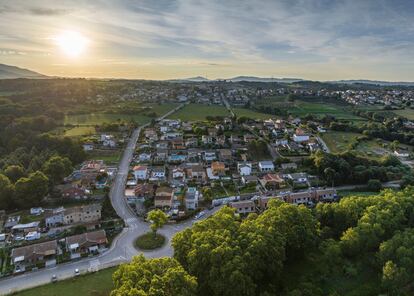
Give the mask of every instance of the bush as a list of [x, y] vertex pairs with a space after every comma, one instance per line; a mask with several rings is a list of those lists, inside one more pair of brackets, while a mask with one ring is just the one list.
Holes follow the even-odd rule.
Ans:
[[159, 248], [163, 246], [166, 240], [166, 239], [163, 235], [159, 234], [154, 234], [153, 232], [149, 232], [139, 237], [138, 237], [135, 242], [135, 246], [139, 249], [144, 250], [151, 250]]
[[382, 183], [377, 179], [370, 179], [367, 184], [367, 188], [369, 191], [373, 191], [377, 192], [381, 190], [382, 188]]

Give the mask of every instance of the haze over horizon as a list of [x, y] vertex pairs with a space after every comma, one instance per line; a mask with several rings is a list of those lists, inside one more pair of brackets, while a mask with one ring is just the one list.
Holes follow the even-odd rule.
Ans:
[[70, 0], [56, 2], [48, 0], [24, 1], [13, 1], [3, 0], [0, 4], [0, 63], [26, 68], [51, 76], [153, 79], [174, 79], [201, 76], [211, 79], [239, 76], [290, 77], [317, 80], [366, 79], [396, 81], [414, 81], [414, 2], [401, 0], [335, 1], [318, 0], [306, 1], [194, 1], [177, 0], [167, 1], [112, 1], [106, 0], [92, 1]]

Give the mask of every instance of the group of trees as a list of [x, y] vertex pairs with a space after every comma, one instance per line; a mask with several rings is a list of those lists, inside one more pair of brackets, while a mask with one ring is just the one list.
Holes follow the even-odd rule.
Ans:
[[[115, 288], [111, 295], [282, 295], [290, 296], [299, 295], [412, 295], [413, 289], [411, 284], [414, 279], [414, 252], [412, 246], [414, 242], [414, 188], [410, 187], [400, 192], [384, 191], [376, 196], [343, 198], [339, 203], [318, 204], [316, 208], [312, 210], [302, 206], [295, 206], [275, 200], [269, 203], [269, 208], [260, 215], [252, 214], [242, 221], [230, 207], [222, 208], [213, 216], [177, 234], [173, 239], [174, 257], [169, 258], [146, 260], [142, 256], [134, 259], [132, 263], [120, 267], [113, 277]], [[360, 277], [366, 273], [373, 274], [365, 282], [361, 282]], [[338, 286], [334, 283], [345, 279], [348, 284]], [[170, 281], [165, 280], [167, 273], [171, 276]]]
[[359, 156], [352, 152], [347, 152], [340, 154], [332, 154], [319, 151], [311, 155], [306, 164], [310, 167], [313, 172], [323, 177], [330, 184], [338, 185], [345, 184], [365, 184], [371, 180], [378, 180], [381, 182], [400, 179], [404, 176], [408, 176], [412, 174], [410, 168], [401, 164], [401, 162], [395, 156], [391, 155], [384, 156], [380, 161], [367, 159]]
[[43, 198], [49, 193], [53, 186], [62, 182], [64, 177], [68, 176], [72, 170], [72, 163], [68, 158], [54, 155], [48, 159], [39, 170], [32, 172], [29, 171], [20, 165], [8, 165], [0, 174], [0, 208], [5, 209], [23, 209], [39, 205]]

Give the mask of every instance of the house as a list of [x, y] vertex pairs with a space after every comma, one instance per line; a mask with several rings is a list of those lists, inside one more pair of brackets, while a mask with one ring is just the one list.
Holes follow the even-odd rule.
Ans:
[[216, 144], [222, 146], [224, 146], [226, 143], [226, 136], [224, 135], [220, 135], [216, 137]]
[[182, 138], [180, 136], [179, 138], [175, 138], [170, 141], [171, 145], [171, 148], [174, 149], [184, 149], [187, 147], [184, 144], [184, 142]]
[[19, 224], [20, 220], [20, 216], [9, 216], [6, 221], [3, 227], [4, 227], [4, 229], [8, 230], [12, 229], [12, 227], [18, 224]]
[[138, 184], [134, 189], [134, 191], [135, 197], [142, 200], [145, 199], [145, 200], [153, 197], [154, 193], [154, 190], [153, 185], [151, 185], [146, 183], [144, 184]]
[[101, 219], [101, 205], [99, 204], [90, 204], [88, 205], [77, 206], [75, 207], [69, 208], [64, 210], [63, 224], [67, 225], [71, 224], [82, 223], [86, 223], [93, 222], [97, 221]]
[[203, 135], [202, 138], [202, 143], [205, 144], [210, 144], [214, 143], [214, 137], [207, 135]]
[[105, 172], [105, 166], [103, 160], [92, 160], [85, 162], [82, 166], [80, 170], [81, 179], [88, 182], [95, 182], [97, 176], [102, 173]]
[[63, 207], [59, 207], [59, 208], [48, 210], [45, 211], [45, 226], [48, 227], [54, 227], [58, 226], [63, 225], [64, 208]]
[[38, 231], [39, 229], [40, 222], [39, 221], [36, 221], [32, 222], [24, 224], [17, 224], [10, 228], [13, 234], [19, 233], [23, 233], [26, 234], [30, 232]]
[[252, 164], [250, 163], [241, 162], [243, 163], [238, 163], [237, 165], [239, 173], [242, 176], [246, 176], [251, 175], [252, 169]]
[[260, 184], [267, 189], [272, 190], [283, 188], [285, 185], [285, 180], [278, 175], [276, 174], [266, 174], [259, 180]]
[[229, 149], [220, 149], [219, 152], [219, 160], [223, 162], [228, 162], [232, 161], [232, 151]]
[[216, 153], [213, 151], [205, 151], [204, 154], [204, 160], [207, 162], [211, 162], [215, 160], [216, 160]]
[[196, 187], [189, 187], [187, 190], [185, 197], [185, 205], [187, 210], [194, 210], [198, 207], [199, 193]]
[[269, 172], [274, 171], [275, 168], [273, 162], [271, 161], [260, 161], [258, 165], [259, 166], [259, 170], [262, 172]]
[[154, 206], [157, 208], [167, 208], [165, 207], [171, 208], [172, 206], [174, 195], [174, 191], [172, 188], [168, 187], [158, 187], [155, 194], [154, 201]]
[[256, 137], [254, 135], [250, 134], [245, 134], [243, 137], [244, 142], [249, 143], [256, 139]]
[[297, 169], [297, 164], [295, 163], [283, 163], [282, 162], [281, 167], [283, 170], [287, 170], [291, 169], [293, 170]]
[[13, 248], [11, 254], [11, 261], [14, 266], [14, 272], [16, 273], [25, 271], [27, 267], [36, 265], [38, 263], [43, 263], [44, 261], [46, 267], [50, 267], [56, 265], [56, 256], [59, 252], [57, 241], [54, 240], [41, 243], [28, 245], [23, 247]]
[[185, 161], [186, 161], [187, 157], [187, 156], [181, 153], [181, 154], [176, 153], [172, 153], [168, 158], [168, 162], [171, 163], [181, 163]]
[[288, 140], [286, 139], [276, 139], [275, 142], [275, 146], [284, 146], [288, 145]]
[[288, 174], [286, 175], [287, 179], [288, 179], [294, 182], [295, 183], [307, 183], [308, 181], [308, 175], [305, 173], [291, 173], [293, 174]]
[[185, 147], [189, 148], [193, 147], [197, 147], [198, 145], [198, 139], [194, 137], [192, 137], [185, 140]]
[[185, 173], [184, 169], [177, 167], [172, 170], [172, 175], [173, 179], [183, 179], [185, 177]]
[[249, 184], [256, 184], [258, 180], [257, 176], [245, 175], [246, 176], [242, 176], [242, 183], [246, 185]]
[[203, 166], [199, 165], [194, 165], [187, 168], [187, 178], [190, 179], [197, 181], [202, 182], [206, 181], [206, 176], [207, 178], [206, 171]]
[[106, 247], [108, 241], [104, 230], [97, 230], [99, 231], [90, 232], [72, 236], [70, 236], [65, 239], [65, 243], [66, 249], [70, 254], [71, 259], [80, 258], [84, 254], [95, 254], [99, 252]]
[[84, 143], [82, 146], [84, 151], [92, 151], [94, 148], [94, 144], [89, 142], [88, 143]]
[[134, 176], [136, 180], [146, 180], [148, 177], [148, 167], [143, 165], [139, 165], [141, 166], [135, 166], [133, 169]]
[[293, 141], [297, 143], [300, 143], [309, 141], [310, 137], [309, 135], [304, 132], [301, 128], [297, 128], [294, 135], [293, 136]]
[[68, 187], [70, 188], [63, 189], [62, 192], [62, 196], [63, 198], [74, 199], [84, 199], [88, 198], [89, 190], [88, 192], [85, 188], [79, 187]]
[[408, 151], [400, 150], [395, 150], [394, 153], [395, 156], [403, 158], [407, 158], [409, 157], [409, 153]]
[[268, 204], [270, 200], [275, 199], [280, 199], [279, 197], [271, 196], [261, 196], [258, 201], [259, 208], [263, 211], [267, 209], [268, 208]]
[[144, 153], [146, 152], [139, 154], [138, 157], [138, 161], [141, 162], [149, 162], [151, 159], [151, 153]]
[[312, 196], [315, 201], [332, 201], [337, 198], [337, 193], [335, 189], [334, 188], [331, 188], [327, 189], [318, 189], [314, 190]]
[[212, 162], [211, 166], [212, 174], [216, 176], [221, 176], [225, 175], [226, 171], [225, 164], [221, 162], [215, 161], [216, 162]]
[[151, 179], [154, 180], [161, 180], [165, 178], [165, 167], [161, 166], [162, 167], [153, 167], [151, 170]]
[[247, 214], [255, 212], [255, 205], [254, 201], [250, 200], [243, 200], [245, 201], [240, 201], [232, 202], [228, 205], [233, 208], [236, 209], [236, 213], [241, 214]]
[[308, 191], [302, 191], [304, 192], [299, 192], [291, 193], [287, 196], [285, 200], [290, 203], [292, 203], [298, 205], [302, 204], [306, 204], [312, 201], [312, 196], [310, 192]]
[[30, 214], [33, 215], [37, 216], [41, 215], [44, 211], [42, 207], [35, 207], [30, 209]]

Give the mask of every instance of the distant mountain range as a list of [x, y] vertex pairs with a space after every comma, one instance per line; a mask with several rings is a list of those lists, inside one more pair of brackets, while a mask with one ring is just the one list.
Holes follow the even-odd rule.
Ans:
[[268, 82], [289, 83], [303, 81], [303, 79], [295, 78], [267, 78], [263, 77], [247, 76], [239, 76], [231, 78], [222, 78], [211, 80], [201, 76], [197, 76], [197, 77], [186, 78], [182, 79], [177, 79], [169, 80], [167, 81], [176, 82], [209, 82], [218, 81], [239, 82], [243, 81], [250, 82]]
[[41, 74], [30, 70], [17, 67], [3, 64], [0, 64], [0, 79], [6, 79], [27, 78], [47, 78], [47, 76]]
[[[231, 78], [216, 79], [212, 80], [206, 78], [201, 76], [197, 76], [195, 77], [179, 79], [166, 80], [172, 82], [212, 82], [216, 81], [239, 82], [245, 81], [248, 82], [263, 82], [284, 83], [305, 82], [311, 80], [307, 80], [299, 78], [274, 78], [250, 76], [239, 76]], [[8, 65], [0, 64], [0, 79], [32, 78], [38, 79], [53, 78], [27, 69], [26, 69]], [[392, 86], [414, 86], [414, 82], [398, 82], [382, 81], [372, 80], [361, 79], [357, 80], [348, 80], [326, 81], [320, 81], [321, 83], [342, 84], [367, 84], [371, 85]]]

